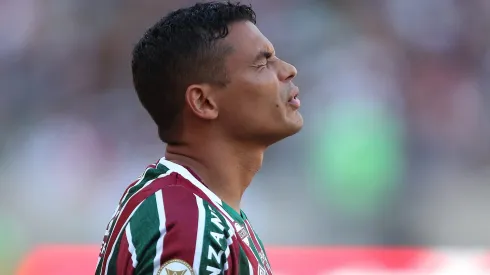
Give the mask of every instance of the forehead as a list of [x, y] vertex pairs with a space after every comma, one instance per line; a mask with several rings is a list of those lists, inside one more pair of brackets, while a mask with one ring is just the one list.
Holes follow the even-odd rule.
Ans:
[[252, 62], [260, 52], [274, 52], [273, 46], [271, 43], [253, 23], [247, 21], [245, 22], [236, 22], [229, 26], [229, 34], [223, 41], [232, 48], [232, 52], [227, 61], [234, 62]]

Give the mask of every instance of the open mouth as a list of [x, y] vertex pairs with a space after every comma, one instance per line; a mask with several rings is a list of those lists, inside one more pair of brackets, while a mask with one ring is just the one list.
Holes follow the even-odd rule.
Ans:
[[289, 104], [296, 108], [299, 108], [301, 104], [301, 102], [298, 96], [298, 93], [295, 93], [292, 98], [288, 101], [288, 105]]

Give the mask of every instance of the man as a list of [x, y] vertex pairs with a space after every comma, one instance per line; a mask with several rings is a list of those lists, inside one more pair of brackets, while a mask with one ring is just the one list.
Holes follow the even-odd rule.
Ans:
[[132, 68], [134, 85], [141, 102], [157, 125], [160, 138], [167, 144], [165, 157], [147, 168], [140, 178], [127, 188], [113, 217], [109, 223], [99, 257], [96, 274], [136, 274], [140, 275], [195, 274], [272, 274], [264, 247], [240, 206], [242, 195], [261, 166], [264, 152], [268, 146], [298, 132], [304, 123], [299, 111], [298, 88], [291, 82], [297, 73], [295, 68], [277, 57], [271, 44], [255, 25], [255, 12], [248, 6], [238, 4], [213, 2], [199, 4], [172, 12], [149, 29], [133, 50]]

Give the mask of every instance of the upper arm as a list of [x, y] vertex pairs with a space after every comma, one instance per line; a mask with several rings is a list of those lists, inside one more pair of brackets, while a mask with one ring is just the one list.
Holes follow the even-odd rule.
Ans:
[[186, 270], [186, 264], [195, 271], [199, 270], [199, 274], [221, 274], [227, 267], [227, 258], [230, 252], [229, 247], [230, 230], [226, 221], [203, 200], [181, 186], [168, 186], [147, 198], [139, 207], [126, 226], [125, 234], [127, 246], [122, 239], [119, 243], [127, 249], [127, 270], [133, 272], [124, 274], [146, 275], [151, 274], [167, 275], [166, 269], [177, 271]]

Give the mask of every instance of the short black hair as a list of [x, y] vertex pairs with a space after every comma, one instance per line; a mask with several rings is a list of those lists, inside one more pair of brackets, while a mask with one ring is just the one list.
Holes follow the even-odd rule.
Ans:
[[135, 46], [132, 55], [132, 67], [133, 83], [139, 99], [158, 127], [158, 132], [161, 140], [168, 143], [176, 142], [170, 137], [179, 115], [183, 109], [185, 102], [185, 91], [189, 85], [200, 83], [207, 83], [219, 85], [226, 85], [228, 81], [225, 68], [224, 60], [229, 49], [217, 42], [228, 35], [230, 24], [241, 21], [249, 21], [256, 24], [256, 15], [251, 6], [228, 2], [207, 2], [174, 11], [162, 18], [154, 25], [148, 29], [144, 35]]

